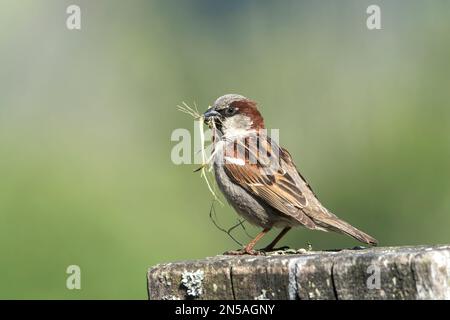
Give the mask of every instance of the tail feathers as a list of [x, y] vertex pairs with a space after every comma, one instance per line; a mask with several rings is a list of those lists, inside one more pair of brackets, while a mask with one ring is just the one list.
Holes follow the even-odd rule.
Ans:
[[375, 246], [379, 243], [375, 238], [363, 232], [344, 221], [334, 217], [329, 217], [331, 218], [321, 219], [321, 224], [326, 229], [346, 234], [359, 241], [371, 245]]

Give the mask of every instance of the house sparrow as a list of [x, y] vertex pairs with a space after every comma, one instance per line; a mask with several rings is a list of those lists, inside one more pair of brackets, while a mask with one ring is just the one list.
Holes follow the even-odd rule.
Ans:
[[312, 230], [333, 231], [351, 236], [357, 240], [372, 245], [377, 245], [377, 240], [340, 219], [321, 204], [306, 180], [298, 171], [290, 155], [287, 150], [277, 145], [265, 132], [264, 122], [255, 102], [243, 96], [235, 94], [227, 94], [217, 99], [213, 105], [203, 115], [206, 123], [213, 129], [213, 166], [217, 185], [231, 206], [243, 217], [252, 224], [259, 226], [264, 229], [241, 250], [233, 253], [238, 254], [258, 254], [254, 249], [257, 242], [272, 228], [282, 228], [281, 232], [263, 251], [272, 251], [277, 242], [293, 227], [302, 226]]

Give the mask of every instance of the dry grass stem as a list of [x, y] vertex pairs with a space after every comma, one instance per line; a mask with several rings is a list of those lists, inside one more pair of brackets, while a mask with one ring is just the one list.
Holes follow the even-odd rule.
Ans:
[[[204, 117], [199, 112], [195, 103], [194, 108], [190, 107], [187, 103], [183, 102], [182, 105], [178, 105], [177, 107], [179, 111], [187, 114], [193, 117], [195, 121], [197, 121], [199, 128], [201, 144], [202, 165], [197, 169], [193, 171], [196, 172], [201, 171], [201, 176], [205, 181], [209, 190], [213, 196], [215, 201], [223, 205], [222, 201], [218, 197], [215, 191], [215, 189], [210, 182], [207, 172], [210, 172], [212, 168], [211, 163], [216, 151], [213, 151], [210, 157], [207, 158], [205, 147], [205, 142], [204, 127], [203, 125], [204, 121]], [[210, 126], [214, 126], [214, 122], [211, 122]], [[208, 171], [206, 169], [209, 167]]]

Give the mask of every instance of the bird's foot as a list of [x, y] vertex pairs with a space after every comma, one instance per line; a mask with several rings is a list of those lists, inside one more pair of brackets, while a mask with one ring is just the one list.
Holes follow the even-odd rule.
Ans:
[[297, 249], [286, 247], [280, 247], [282, 248], [273, 249], [270, 251], [264, 251], [266, 255], [291, 255], [306, 254], [311, 251], [307, 248], [301, 248]]
[[263, 252], [267, 252], [268, 253], [278, 251], [284, 251], [291, 250], [289, 246], [285, 246], [277, 248], [270, 247], [266, 247], [262, 249]]
[[243, 249], [236, 250], [232, 250], [224, 252], [223, 255], [255, 255], [253, 256], [260, 255], [265, 255], [265, 252], [261, 250], [256, 250], [245, 248], [241, 248]]

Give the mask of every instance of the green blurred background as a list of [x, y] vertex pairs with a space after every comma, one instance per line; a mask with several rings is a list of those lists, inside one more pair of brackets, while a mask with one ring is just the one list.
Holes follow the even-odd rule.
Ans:
[[[269, 128], [281, 128], [280, 142], [287, 147], [324, 204], [340, 216], [379, 239], [382, 246], [449, 243], [450, 203], [450, 1], [229, 1], [135, 1], [104, 0], [88, 1], [0, 0], [0, 298], [80, 299], [109, 298], [146, 298], [146, 269], [157, 263], [215, 255], [238, 245], [213, 226], [208, 216], [212, 197], [199, 175], [192, 172], [196, 165], [174, 165], [170, 160], [172, 131], [177, 128], [193, 129], [192, 119], [175, 110], [180, 101], [195, 102], [203, 109], [224, 93], [240, 93], [258, 101]], [[300, 248], [311, 242], [315, 250], [355, 246], [359, 243], [345, 236], [299, 229], [290, 232], [281, 244]], [[70, 32], [66, 27], [66, 7], [72, 3], [82, 6], [82, 30]], [[376, 3], [382, 7], [382, 30], [370, 31], [366, 28], [366, 6]], [[81, 266], [82, 290], [66, 290], [66, 267], [72, 264]], [[216, 206], [219, 224], [230, 227], [237, 220], [232, 208]], [[248, 240], [242, 229], [235, 234], [243, 242]], [[268, 244], [274, 232], [260, 244]], [[249, 227], [251, 235], [259, 230]]]

